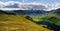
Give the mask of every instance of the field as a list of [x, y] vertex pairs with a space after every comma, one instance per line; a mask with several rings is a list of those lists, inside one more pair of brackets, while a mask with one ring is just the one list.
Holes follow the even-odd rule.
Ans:
[[[41, 14], [33, 15], [29, 15], [33, 20], [37, 22], [40, 21], [45, 21], [50, 23], [55, 24], [59, 26], [60, 26], [60, 16], [56, 14], [52, 14], [48, 13], [50, 14]], [[52, 19], [52, 17], [53, 17], [53, 18]]]
[[54, 30], [50, 30], [46, 28], [43, 28], [43, 27], [36, 24], [30, 21], [25, 18], [26, 15], [10, 15], [4, 14], [0, 14], [0, 31], [52, 31]]

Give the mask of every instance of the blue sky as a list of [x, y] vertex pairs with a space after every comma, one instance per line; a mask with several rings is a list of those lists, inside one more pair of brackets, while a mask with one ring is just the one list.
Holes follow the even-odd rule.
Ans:
[[0, 1], [5, 2], [12, 1], [16, 1], [21, 2], [23, 0], [0, 0]]
[[[56, 2], [60, 3], [60, 0], [26, 0], [24, 1], [31, 2], [37, 2], [48, 3], [56, 3]], [[5, 2], [10, 1], [15, 1], [22, 2], [22, 0], [0, 0], [1, 1]]]

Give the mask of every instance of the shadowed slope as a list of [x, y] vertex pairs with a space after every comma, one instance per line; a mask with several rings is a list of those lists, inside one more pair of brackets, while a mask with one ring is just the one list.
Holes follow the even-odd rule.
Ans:
[[15, 15], [17, 14], [7, 12], [5, 11], [0, 10], [0, 14], [6, 14], [11, 15]]

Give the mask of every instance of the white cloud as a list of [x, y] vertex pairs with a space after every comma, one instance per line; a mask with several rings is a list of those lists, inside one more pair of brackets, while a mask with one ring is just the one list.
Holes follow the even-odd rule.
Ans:
[[[13, 10], [14, 7], [14, 10], [18, 8], [20, 8], [18, 10], [24, 9], [23, 10], [28, 9], [31, 10], [29, 9], [39, 10], [43, 10], [41, 9], [49, 11], [50, 10], [60, 8], [60, 4], [58, 3], [47, 4], [38, 2], [39, 3], [35, 2], [27, 3], [17, 2], [13, 1], [3, 2], [0, 1], [0, 9], [4, 10], [2, 9], [7, 10]], [[9, 8], [11, 9], [8, 9]]]
[[60, 4], [58, 3], [54, 3], [52, 4], [48, 4], [46, 5], [48, 9], [46, 10], [51, 10], [55, 9], [60, 8]]
[[19, 8], [19, 2], [9, 1], [10, 2], [5, 2], [3, 8]]

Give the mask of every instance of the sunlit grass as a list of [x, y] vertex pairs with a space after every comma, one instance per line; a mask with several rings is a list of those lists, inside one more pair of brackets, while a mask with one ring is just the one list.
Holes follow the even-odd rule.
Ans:
[[43, 27], [36, 24], [30, 21], [25, 18], [26, 15], [9, 15], [4, 14], [0, 15], [0, 31], [53, 31], [45, 28], [43, 28]]

